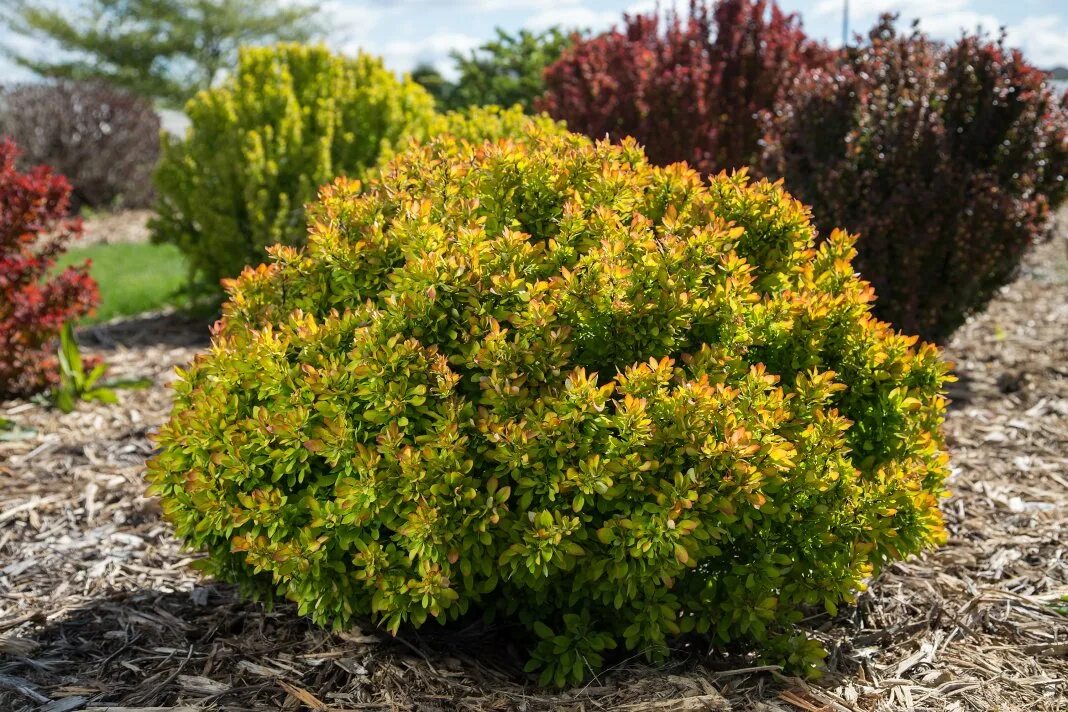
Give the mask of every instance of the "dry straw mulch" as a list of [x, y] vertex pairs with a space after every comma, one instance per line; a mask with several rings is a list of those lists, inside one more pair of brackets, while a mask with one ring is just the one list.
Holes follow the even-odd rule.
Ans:
[[743, 658], [722, 656], [689, 644], [663, 668], [626, 660], [584, 688], [554, 694], [534, 687], [518, 672], [522, 657], [503, 630], [461, 629], [405, 631], [396, 640], [369, 628], [333, 635], [312, 627], [287, 604], [270, 611], [239, 599], [231, 588], [199, 579], [152, 501], [143, 497], [142, 467], [152, 448], [150, 434], [168, 414], [171, 371], [205, 345], [204, 326], [166, 315], [97, 328], [82, 335], [88, 347], [103, 354], [118, 374], [153, 378], [151, 390], [123, 392], [119, 407], [87, 405], [67, 416], [30, 402], [0, 403], [0, 413], [37, 434], [0, 444], [0, 710], [160, 709], [269, 710], [832, 710], [1068, 710], [1068, 370], [1068, 257], [1063, 239], [1036, 249], [1020, 279], [958, 335], [948, 350], [962, 377], [947, 426], [954, 464], [953, 497], [944, 504], [952, 536], [947, 546], [923, 558], [890, 567], [851, 609], [805, 622], [831, 649], [830, 672], [819, 682], [802, 682]]

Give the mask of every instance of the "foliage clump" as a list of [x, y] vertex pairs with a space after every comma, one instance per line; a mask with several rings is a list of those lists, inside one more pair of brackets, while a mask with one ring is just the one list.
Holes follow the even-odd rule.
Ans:
[[565, 135], [569, 134], [565, 124], [554, 120], [545, 114], [527, 115], [520, 104], [506, 108], [494, 105], [472, 106], [435, 115], [429, 122], [426, 137], [413, 137], [394, 148], [384, 150], [380, 158], [379, 167], [383, 166], [396, 156], [397, 152], [430, 139], [447, 136], [460, 141], [475, 143], [521, 138], [533, 132], [548, 134]]
[[391, 630], [483, 612], [519, 621], [531, 633], [531, 663], [546, 684], [581, 680], [627, 649], [661, 660], [682, 633], [707, 634], [718, 644], [755, 642], [768, 658], [800, 669], [817, 664], [824, 652], [794, 628], [812, 606], [835, 612], [882, 566], [943, 540], [939, 502], [948, 465], [941, 435], [947, 367], [935, 350], [871, 317], [872, 289], [853, 273], [853, 238], [837, 230], [817, 247], [807, 211], [777, 184], [722, 174], [706, 182], [687, 166], [652, 167], [633, 140], [614, 145], [533, 127], [521, 138], [477, 145], [444, 136], [398, 156], [364, 187], [342, 178], [322, 193], [307, 248], [273, 247], [271, 261], [234, 280], [212, 348], [179, 377], [173, 419], [162, 430], [148, 476], [179, 536], [208, 552], [204, 569], [261, 597], [284, 596], [317, 621], [342, 626], [369, 615]]
[[595, 139], [634, 137], [644, 145], [651, 161], [662, 166], [683, 160], [705, 174], [751, 166], [760, 151], [761, 128], [756, 118], [760, 112], [771, 109], [782, 91], [804, 67], [824, 65], [832, 55], [825, 47], [807, 38], [796, 15], [784, 13], [773, 0], [691, 0], [687, 16], [671, 13], [662, 19], [657, 9], [647, 14], [625, 15], [623, 27], [586, 39], [577, 39], [545, 73], [546, 94], [534, 106], [567, 123], [569, 128]]
[[762, 169], [767, 175], [781, 176], [801, 200], [812, 205], [816, 223], [822, 230], [841, 225], [859, 233], [857, 266], [879, 295], [875, 313], [900, 328], [938, 341], [946, 338], [972, 313], [982, 309], [1015, 272], [1028, 246], [1049, 231], [1053, 212], [1068, 192], [1068, 97], [1056, 97], [1047, 84], [1045, 73], [1026, 62], [1020, 53], [981, 36], [966, 36], [947, 46], [916, 31], [897, 33], [891, 17], [884, 17], [861, 46], [850, 47], [834, 70], [812, 70], [800, 76], [770, 118]]
[[326, 29], [317, 4], [284, 0], [83, 0], [73, 3], [38, 0], [6, 0], [0, 8], [0, 23], [26, 40], [20, 46], [33, 51], [23, 53], [9, 51], [12, 60], [41, 77], [80, 81], [102, 81], [146, 97], [179, 106], [199, 91], [210, 87], [235, 64], [239, 47], [280, 42], [306, 42], [324, 35]]
[[521, 30], [514, 35], [497, 28], [495, 38], [466, 55], [460, 52], [450, 53], [458, 76], [455, 83], [449, 82], [430, 66], [422, 65], [412, 74], [434, 97], [440, 109], [461, 109], [470, 106], [490, 105], [509, 106], [518, 104], [526, 111], [531, 111], [534, 101], [545, 91], [544, 74], [545, 68], [556, 61], [571, 42], [575, 33], [567, 33], [556, 26], [541, 32]]
[[9, 139], [0, 140], [0, 399], [31, 394], [47, 388], [58, 381], [57, 361], [54, 355], [54, 346], [64, 324], [89, 313], [99, 300], [97, 286], [88, 273], [88, 265], [70, 267], [57, 273], [53, 269], [56, 259], [65, 249], [69, 241], [81, 235], [81, 220], [68, 218], [71, 187], [66, 179], [42, 165], [23, 173], [16, 169], [17, 147]]
[[152, 224], [154, 241], [173, 243], [187, 254], [193, 274], [210, 290], [216, 290], [220, 279], [237, 276], [244, 267], [263, 261], [266, 247], [278, 243], [300, 246], [306, 240], [305, 204], [315, 198], [318, 187], [341, 175], [360, 175], [377, 162], [384, 148], [412, 135], [424, 135], [433, 114], [433, 99], [410, 79], [398, 79], [379, 59], [362, 54], [353, 59], [333, 54], [324, 47], [283, 44], [271, 47], [243, 49], [235, 72], [223, 86], [199, 93], [185, 106], [191, 125], [184, 140], [167, 140], [156, 179], [159, 196], [158, 217]]
[[72, 208], [77, 209], [83, 206], [100, 209], [150, 207], [154, 198], [151, 179], [160, 155], [160, 118], [147, 100], [98, 82], [76, 82], [62, 81], [51, 84], [27, 84], [15, 87], [0, 94], [0, 134], [12, 138], [22, 151], [20, 162], [25, 165], [48, 165], [66, 177], [73, 187]]

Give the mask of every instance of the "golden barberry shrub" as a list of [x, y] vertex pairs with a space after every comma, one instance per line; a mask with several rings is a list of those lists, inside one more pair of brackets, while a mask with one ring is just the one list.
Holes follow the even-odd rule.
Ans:
[[531, 663], [547, 685], [580, 681], [628, 649], [661, 660], [680, 633], [705, 633], [719, 645], [739, 640], [796, 669], [817, 666], [824, 652], [795, 627], [807, 611], [848, 603], [880, 567], [944, 539], [938, 502], [948, 467], [940, 428], [948, 369], [935, 350], [871, 317], [872, 290], [852, 270], [853, 238], [838, 230], [817, 247], [808, 211], [776, 184], [723, 174], [706, 181], [684, 165], [652, 167], [637, 144], [611, 145], [532, 126], [523, 139], [478, 144], [442, 137], [396, 156], [366, 187], [343, 179], [323, 191], [306, 249], [274, 247], [272, 261], [234, 280], [213, 347], [180, 376], [173, 419], [162, 429], [149, 477], [179, 535], [208, 553], [205, 570], [262, 597], [284, 596], [317, 621], [342, 626], [369, 615], [390, 630], [482, 612], [521, 622], [530, 633]]

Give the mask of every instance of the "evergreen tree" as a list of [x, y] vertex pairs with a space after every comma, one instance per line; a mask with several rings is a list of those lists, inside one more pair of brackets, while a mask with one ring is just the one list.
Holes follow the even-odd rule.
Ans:
[[7, 51], [14, 61], [44, 77], [83, 80], [92, 79], [103, 80], [142, 95], [177, 105], [215, 82], [226, 68], [234, 66], [238, 46], [283, 41], [307, 41], [321, 35], [324, 27], [317, 21], [318, 6], [311, 4], [293, 4], [270, 0], [90, 0], [76, 11], [67, 6], [43, 6], [40, 0], [10, 0], [7, 10], [0, 10], [0, 19], [15, 32], [62, 51], [36, 54]]
[[518, 103], [528, 112], [533, 103], [545, 90], [543, 75], [545, 68], [557, 60], [570, 43], [572, 35], [555, 27], [540, 33], [522, 30], [514, 36], [498, 28], [496, 39], [483, 45], [466, 56], [458, 52], [451, 54], [459, 71], [459, 78], [448, 99], [448, 108], [463, 108], [467, 106], [492, 104], [507, 107]]
[[438, 107], [443, 108], [449, 107], [452, 94], [455, 90], [455, 84], [447, 80], [432, 64], [424, 62], [419, 64], [411, 71], [410, 75], [413, 80], [422, 86], [433, 96]]

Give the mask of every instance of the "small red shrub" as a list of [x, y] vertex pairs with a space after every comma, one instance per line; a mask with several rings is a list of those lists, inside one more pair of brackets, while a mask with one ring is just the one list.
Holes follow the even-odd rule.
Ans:
[[877, 290], [876, 315], [899, 328], [931, 340], [945, 340], [970, 314], [981, 309], [1015, 272], [1027, 247], [1050, 230], [1052, 210], [1065, 199], [1068, 163], [1068, 106], [1051, 93], [1043, 72], [1028, 64], [1018, 52], [981, 36], [966, 36], [949, 47], [917, 32], [898, 34], [887, 16], [870, 33], [868, 41], [848, 51], [836, 71], [814, 70], [801, 75], [768, 119], [768, 133], [762, 169], [766, 175], [783, 178], [795, 196], [812, 207], [816, 224], [825, 232], [838, 225], [859, 234], [857, 267]]
[[547, 92], [536, 107], [567, 122], [569, 129], [595, 138], [632, 136], [643, 144], [651, 162], [662, 165], [684, 161], [705, 174], [750, 165], [758, 153], [761, 131], [757, 118], [761, 111], [771, 109], [778, 94], [804, 67], [825, 65], [833, 55], [825, 47], [807, 39], [796, 16], [784, 13], [773, 0], [691, 0], [688, 18], [669, 12], [663, 26], [658, 13], [624, 16], [624, 27], [586, 40], [579, 40], [545, 71]]
[[45, 388], [55, 381], [54, 342], [64, 323], [88, 313], [98, 301], [97, 286], [88, 274], [88, 264], [69, 268], [57, 274], [50, 273], [57, 257], [64, 249], [67, 243], [81, 234], [81, 220], [67, 218], [71, 189], [66, 179], [42, 165], [23, 174], [15, 170], [17, 151], [13, 141], [0, 140], [0, 398], [28, 394]]

